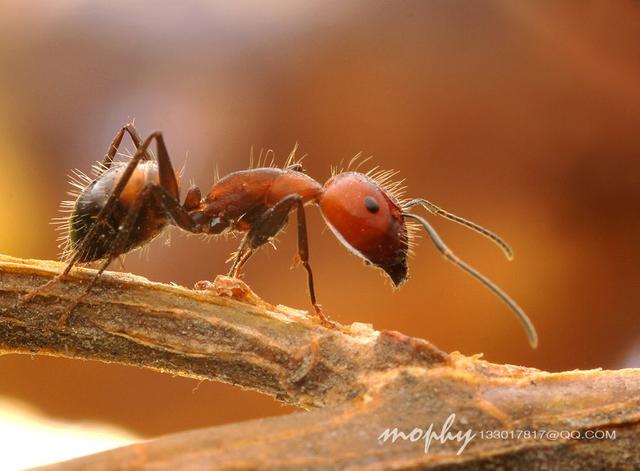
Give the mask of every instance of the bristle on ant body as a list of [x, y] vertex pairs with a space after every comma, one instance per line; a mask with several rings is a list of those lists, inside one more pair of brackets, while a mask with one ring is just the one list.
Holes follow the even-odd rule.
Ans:
[[[365, 262], [382, 270], [396, 288], [401, 286], [408, 278], [408, 259], [417, 229], [422, 228], [445, 258], [475, 278], [502, 300], [515, 314], [524, 327], [532, 347], [538, 345], [535, 328], [524, 312], [508, 295], [482, 274], [454, 255], [427, 221], [409, 210], [419, 205], [431, 213], [461, 224], [493, 240], [511, 260], [513, 252], [499, 236], [481, 226], [448, 212], [425, 200], [405, 198], [403, 182], [394, 182], [396, 172], [373, 169], [364, 174], [358, 170], [367, 160], [357, 156], [343, 169], [333, 168], [331, 178], [323, 185], [307, 175], [293, 149], [284, 168], [275, 167], [272, 150], [258, 156], [258, 166], [217, 177], [209, 192], [203, 196], [199, 188], [193, 185], [187, 191], [184, 202], [180, 203], [180, 184], [173, 169], [161, 132], [154, 132], [143, 141], [131, 123], [118, 132], [101, 164], [94, 168], [93, 178], [76, 171], [72, 184], [78, 192], [71, 193], [75, 201], [62, 203], [67, 214], [61, 226], [67, 233], [63, 246], [63, 257], [68, 263], [64, 271], [50, 282], [25, 296], [23, 301], [33, 298], [48, 286], [64, 278], [76, 263], [103, 261], [87, 290], [91, 288], [99, 276], [115, 258], [145, 244], [155, 237], [168, 225], [174, 225], [190, 233], [212, 235], [234, 232], [245, 234], [234, 256], [229, 276], [239, 277], [243, 266], [258, 249], [270, 241], [286, 227], [291, 211], [297, 214], [298, 259], [307, 272], [310, 299], [321, 322], [333, 326], [317, 302], [309, 255], [305, 210], [306, 205], [313, 204], [319, 207], [326, 223], [341, 243]], [[113, 162], [125, 133], [129, 134], [137, 149], [128, 162]], [[157, 159], [150, 153], [149, 146], [154, 139], [157, 145]]]

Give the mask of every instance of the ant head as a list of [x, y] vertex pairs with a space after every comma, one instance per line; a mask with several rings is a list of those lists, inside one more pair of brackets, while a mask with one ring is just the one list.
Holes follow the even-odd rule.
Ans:
[[409, 248], [407, 229], [398, 203], [394, 197], [373, 179], [364, 174], [356, 172], [345, 172], [334, 176], [324, 186], [324, 191], [320, 199], [320, 207], [325, 220], [336, 236], [347, 248], [370, 264], [382, 269], [397, 288], [407, 279], [407, 256]]

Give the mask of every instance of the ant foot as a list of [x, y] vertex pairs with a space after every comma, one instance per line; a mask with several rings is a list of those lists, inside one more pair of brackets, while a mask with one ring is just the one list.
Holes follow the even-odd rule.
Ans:
[[71, 305], [64, 309], [57, 321], [57, 326], [59, 329], [63, 329], [67, 327], [68, 321], [72, 315], [74, 310], [77, 306], [88, 293], [84, 293], [72, 301], [71, 300]]
[[60, 316], [56, 324], [59, 329], [63, 329], [67, 327], [67, 322], [71, 315], [71, 313], [75, 305], [74, 305], [69, 308], [65, 309]]
[[335, 329], [339, 327], [338, 323], [330, 319], [323, 311], [319, 304], [314, 304], [314, 308], [317, 316], [320, 322], [320, 324], [327, 328], [331, 329]]

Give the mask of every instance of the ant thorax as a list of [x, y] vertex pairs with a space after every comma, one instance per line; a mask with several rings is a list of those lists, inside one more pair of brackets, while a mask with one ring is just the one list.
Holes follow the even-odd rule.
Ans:
[[205, 225], [207, 219], [222, 221], [226, 221], [232, 230], [243, 232], [249, 230], [255, 222], [261, 218], [266, 211], [288, 196], [294, 194], [300, 196], [304, 204], [317, 199], [322, 191], [322, 187], [318, 182], [301, 172], [294, 170], [271, 167], [264, 167], [230, 173], [216, 182], [202, 201], [199, 207], [189, 213], [195, 218], [210, 232]]

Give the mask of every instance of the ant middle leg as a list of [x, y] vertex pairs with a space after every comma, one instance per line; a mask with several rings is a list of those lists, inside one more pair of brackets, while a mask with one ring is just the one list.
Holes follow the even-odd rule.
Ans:
[[295, 200], [301, 197], [296, 194], [284, 198], [273, 206], [267, 209], [252, 223], [250, 228], [243, 238], [233, 260], [232, 266], [229, 272], [228, 276], [238, 278], [240, 274], [241, 269], [255, 251], [266, 243], [283, 229], [286, 224], [289, 214], [295, 204]]
[[233, 262], [228, 274], [229, 277], [235, 278], [239, 278], [240, 272], [245, 263], [249, 260], [255, 249], [250, 248], [249, 243], [249, 232], [243, 238], [240, 245], [233, 258]]
[[298, 253], [298, 259], [306, 269], [310, 300], [313, 307], [322, 324], [332, 327], [336, 325], [323, 312], [321, 306], [317, 303], [312, 270], [309, 261], [309, 251], [304, 204], [300, 195], [294, 194], [286, 197], [264, 212], [260, 218], [254, 223], [242, 242], [235, 259], [230, 276], [237, 276], [241, 267], [255, 251], [283, 229], [287, 222], [289, 214], [293, 209], [297, 207]]
[[284, 198], [273, 206], [265, 210], [251, 226], [249, 230], [243, 238], [233, 260], [232, 266], [229, 272], [228, 276], [235, 278], [239, 277], [241, 269], [257, 249], [261, 247], [282, 230], [286, 224], [290, 212], [295, 204], [295, 200], [301, 197], [296, 194]]

